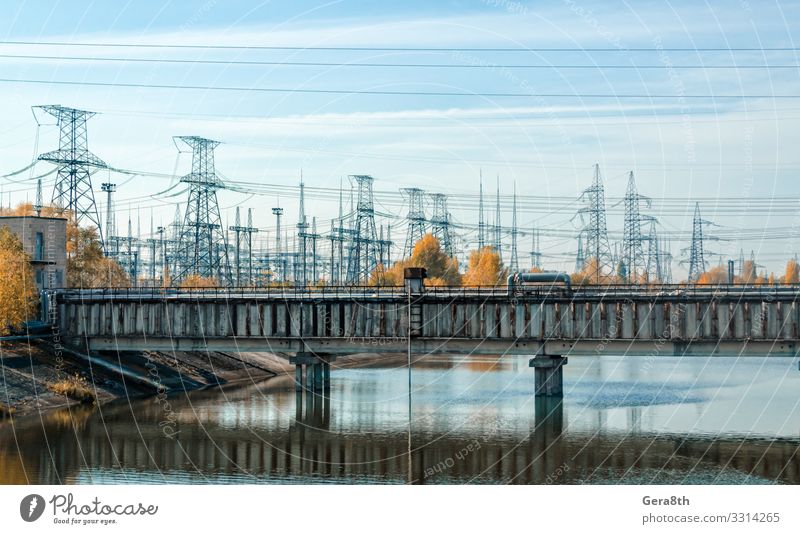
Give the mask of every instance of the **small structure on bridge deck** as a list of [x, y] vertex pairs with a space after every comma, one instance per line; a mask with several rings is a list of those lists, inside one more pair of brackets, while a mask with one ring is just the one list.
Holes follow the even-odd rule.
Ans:
[[529, 361], [529, 367], [534, 368], [535, 394], [536, 397], [563, 397], [563, 366], [567, 364], [568, 358], [562, 356], [545, 354], [543, 349], [541, 354], [537, 355]]

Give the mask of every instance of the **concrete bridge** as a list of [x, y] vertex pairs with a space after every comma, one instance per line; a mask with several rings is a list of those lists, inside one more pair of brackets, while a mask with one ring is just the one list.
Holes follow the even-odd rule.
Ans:
[[632, 356], [687, 355], [773, 355], [796, 356], [800, 345], [800, 314], [798, 286], [726, 286], [719, 288], [671, 286], [596, 286], [567, 291], [549, 286], [537, 286], [512, 293], [503, 288], [427, 288], [416, 293], [397, 288], [342, 287], [307, 290], [274, 288], [266, 289], [168, 290], [154, 289], [93, 290], [59, 290], [48, 295], [50, 320], [66, 341], [87, 350], [236, 351], [263, 351], [291, 355], [298, 366], [298, 385], [304, 376], [299, 366], [306, 366], [308, 387], [325, 387], [330, 361], [340, 354], [410, 352], [414, 355], [442, 353], [471, 354], [521, 354], [540, 355], [530, 361], [537, 370], [537, 390], [560, 396], [560, 367], [569, 355], [627, 354]]

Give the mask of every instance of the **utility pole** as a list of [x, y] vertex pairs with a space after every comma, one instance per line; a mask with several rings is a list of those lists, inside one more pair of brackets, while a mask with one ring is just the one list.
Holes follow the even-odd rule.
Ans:
[[[101, 190], [106, 193], [107, 197], [106, 202], [106, 235], [108, 240], [111, 240], [116, 233], [114, 226], [113, 194], [116, 190], [116, 184], [110, 183], [103, 183], [101, 186]], [[105, 251], [107, 256], [111, 256], [115, 257], [117, 255], [118, 251], [115, 246], [107, 246]]]
[[283, 251], [281, 240], [281, 219], [284, 209], [279, 207], [273, 207], [272, 212], [276, 218], [276, 227], [275, 252], [277, 264], [280, 266], [276, 269], [280, 271], [280, 281], [286, 281], [286, 266], [284, 262]]
[[42, 207], [43, 207], [42, 188], [42, 179], [38, 177], [37, 182], [36, 198], [34, 206], [33, 205], [37, 217], [41, 217]]

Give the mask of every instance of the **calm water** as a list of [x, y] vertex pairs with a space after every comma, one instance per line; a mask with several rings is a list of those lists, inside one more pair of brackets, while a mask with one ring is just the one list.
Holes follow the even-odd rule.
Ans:
[[800, 483], [800, 374], [796, 358], [701, 358], [573, 357], [565, 369], [565, 397], [562, 403], [536, 401], [533, 396], [533, 373], [524, 357], [434, 357], [415, 364], [409, 406], [408, 371], [401, 361], [367, 369], [334, 370], [329, 397], [296, 396], [288, 376], [256, 384], [175, 395], [165, 399], [135, 399], [92, 408], [64, 410], [0, 425], [0, 483], [298, 483], [681, 483]]

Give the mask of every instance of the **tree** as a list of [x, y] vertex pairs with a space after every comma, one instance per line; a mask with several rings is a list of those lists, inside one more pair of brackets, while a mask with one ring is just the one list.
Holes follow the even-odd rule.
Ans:
[[620, 282], [619, 278], [613, 274], [603, 274], [602, 270], [596, 257], [592, 256], [587, 259], [582, 270], [571, 275], [571, 280], [574, 285], [604, 285], [615, 284]]
[[784, 276], [782, 282], [788, 284], [795, 284], [800, 283], [800, 266], [796, 259], [791, 259], [787, 262]]
[[702, 285], [727, 284], [728, 278], [727, 268], [724, 266], [717, 266], [701, 274], [695, 284]]
[[190, 289], [191, 288], [216, 288], [220, 287], [217, 279], [210, 277], [204, 277], [197, 274], [193, 274], [186, 277], [180, 284], [180, 288]]
[[496, 286], [504, 283], [507, 276], [507, 269], [504, 268], [501, 257], [492, 246], [486, 246], [481, 249], [477, 250], [471, 252], [468, 264], [467, 270], [464, 276], [464, 284], [468, 286]]
[[397, 262], [389, 268], [381, 264], [370, 275], [369, 284], [379, 286], [402, 286], [405, 267], [422, 267], [426, 269], [428, 278], [426, 284], [432, 286], [436, 285], [445, 286], [457, 286], [461, 284], [461, 277], [457, 260], [449, 256], [444, 252], [438, 239], [431, 234], [425, 234], [415, 245], [411, 257]]
[[743, 284], [755, 284], [758, 277], [754, 261], [750, 260], [746, 260], [743, 264], [743, 272], [741, 277], [737, 281]]
[[104, 256], [95, 228], [87, 228], [79, 227], [70, 220], [67, 226], [68, 237], [67, 246], [67, 287], [82, 288], [115, 287], [128, 287], [130, 283], [129, 278], [122, 267], [114, 259]]
[[25, 252], [22, 244], [15, 234], [10, 231], [8, 227], [1, 227], [0, 232], [0, 279], [2, 283], [0, 287], [0, 335], [7, 335], [11, 329], [20, 327], [33, 316], [37, 303], [37, 292], [29, 255]]

